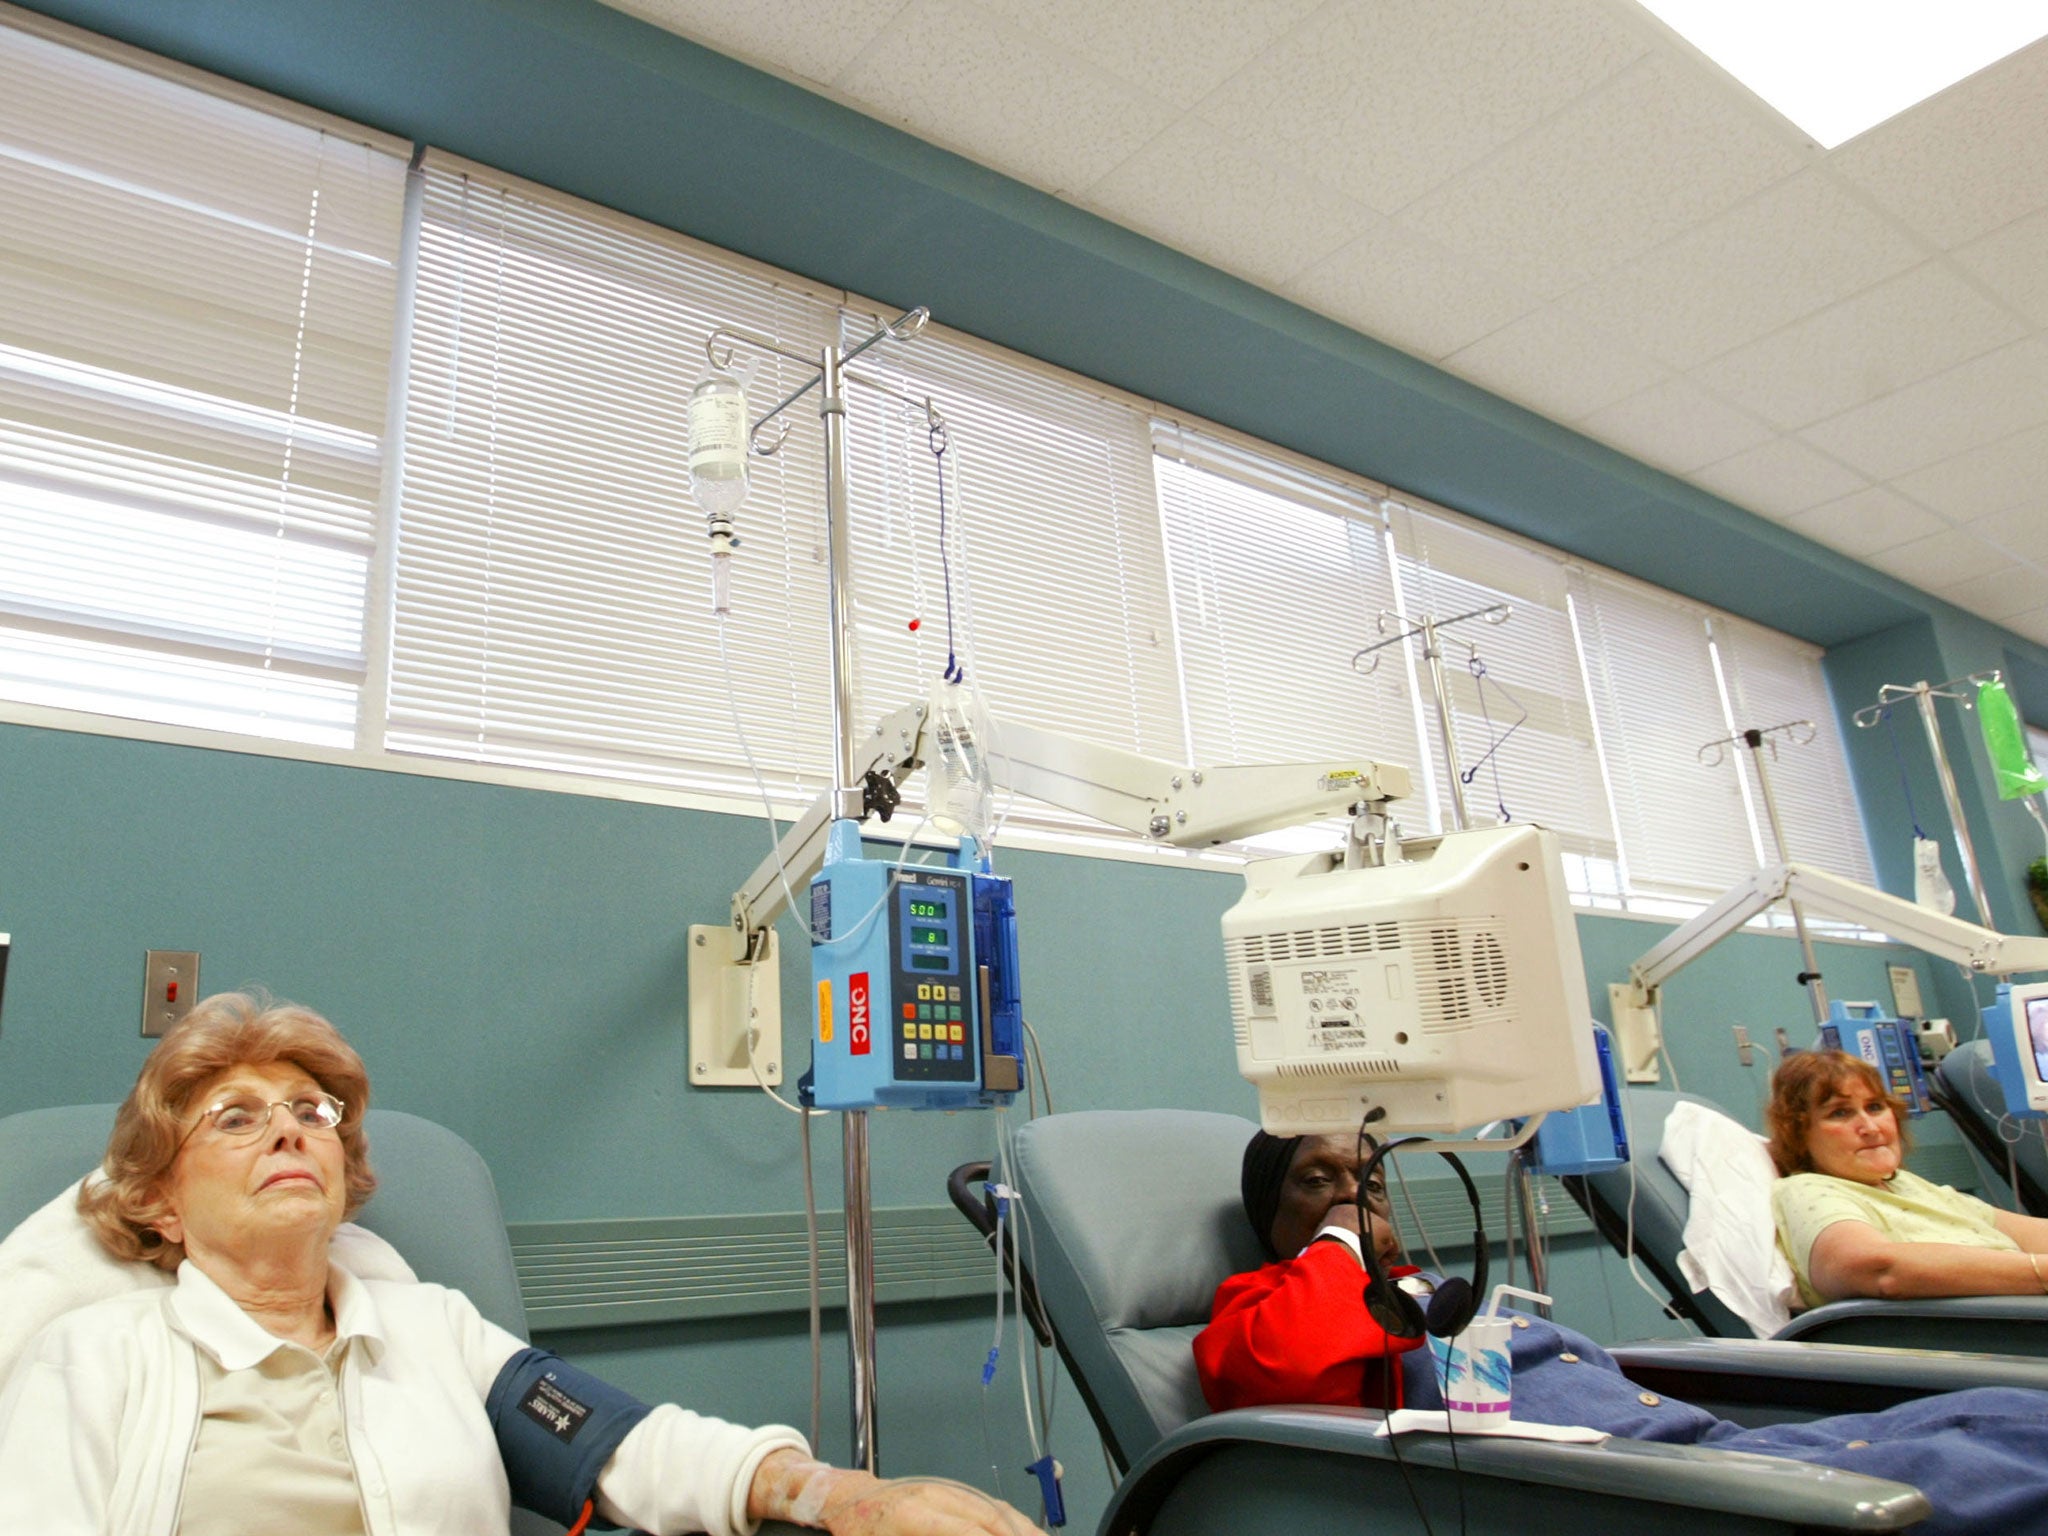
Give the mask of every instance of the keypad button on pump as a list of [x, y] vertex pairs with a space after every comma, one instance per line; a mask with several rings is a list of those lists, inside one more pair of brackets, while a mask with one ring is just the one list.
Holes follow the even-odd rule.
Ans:
[[948, 1001], [958, 1004], [961, 1000], [961, 988], [955, 985], [948, 988]]
[[916, 1016], [916, 1004], [907, 1002], [902, 1005], [904, 1019], [914, 1019]]
[[955, 1023], [950, 1026], [950, 1039], [956, 1044], [964, 1041], [964, 1028], [960, 1023]]
[[917, 1046], [913, 1043], [905, 1043], [903, 1050], [904, 1057], [909, 1060], [913, 1060], [917, 1059]]

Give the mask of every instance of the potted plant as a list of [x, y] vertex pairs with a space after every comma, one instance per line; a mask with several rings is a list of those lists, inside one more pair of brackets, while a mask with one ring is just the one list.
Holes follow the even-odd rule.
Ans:
[[2026, 872], [2026, 889], [2038, 921], [2042, 924], [2044, 931], [2048, 931], [2048, 857], [2037, 857], [2029, 865]]

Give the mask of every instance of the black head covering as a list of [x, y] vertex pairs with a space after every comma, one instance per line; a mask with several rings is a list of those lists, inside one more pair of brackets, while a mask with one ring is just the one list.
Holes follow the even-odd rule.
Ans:
[[1241, 1177], [1241, 1199], [1249, 1222], [1263, 1251], [1273, 1260], [1279, 1257], [1272, 1245], [1272, 1227], [1277, 1215], [1284, 1181], [1303, 1137], [1275, 1137], [1261, 1129], [1254, 1134], [1244, 1150]]

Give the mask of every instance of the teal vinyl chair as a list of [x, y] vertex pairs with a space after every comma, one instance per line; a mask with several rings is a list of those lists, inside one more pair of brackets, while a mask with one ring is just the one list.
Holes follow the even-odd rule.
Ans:
[[[355, 1221], [395, 1247], [420, 1278], [461, 1290], [488, 1319], [523, 1339], [529, 1337], [526, 1314], [494, 1182], [484, 1161], [466, 1141], [443, 1126], [404, 1112], [371, 1109], [364, 1122], [381, 1187]], [[118, 1106], [100, 1104], [27, 1110], [0, 1119], [0, 1237], [82, 1178], [102, 1158]], [[511, 1536], [557, 1536], [564, 1528], [528, 1510], [512, 1510]]]
[[[522, 1339], [529, 1337], [526, 1313], [494, 1181], [480, 1155], [461, 1137], [437, 1123], [404, 1112], [372, 1109], [365, 1120], [372, 1162], [381, 1186], [355, 1221], [393, 1245], [421, 1279], [463, 1291], [485, 1316]], [[105, 1104], [31, 1110], [0, 1118], [0, 1237], [82, 1178], [102, 1158], [117, 1106]], [[563, 1527], [532, 1512], [514, 1508], [510, 1536], [559, 1536]], [[772, 1521], [762, 1536], [796, 1536], [795, 1529]]]
[[[490, 1171], [469, 1143], [443, 1126], [404, 1112], [372, 1109], [365, 1120], [372, 1166], [378, 1173], [381, 1187], [355, 1221], [395, 1247], [420, 1278], [461, 1290], [487, 1318], [523, 1339], [530, 1335], [508, 1236]], [[97, 1166], [105, 1150], [117, 1106], [104, 1104], [30, 1110], [0, 1119], [0, 1236]]]
[[[1439, 1530], [1459, 1528], [1461, 1497], [1467, 1532], [1502, 1533], [1565, 1527], [1695, 1535], [1908, 1528], [1927, 1513], [1924, 1498], [1906, 1485], [1781, 1460], [1702, 1448], [1615, 1440], [1595, 1447], [1461, 1437], [1454, 1446], [1441, 1436], [1403, 1437], [1399, 1465], [1371, 1410], [1307, 1407], [1208, 1412], [1189, 1349], [1221, 1280], [1263, 1262], [1238, 1203], [1240, 1155], [1255, 1126], [1233, 1115], [1160, 1110], [1043, 1116], [1019, 1130], [1014, 1171], [1029, 1220], [1036, 1283], [1062, 1352], [1122, 1476], [1099, 1536], [1292, 1536], [1313, 1531], [1421, 1532], [1410, 1486]], [[1630, 1378], [1749, 1422], [1813, 1416], [1977, 1384], [2048, 1387], [2048, 1367], [2032, 1361], [1774, 1343], [1692, 1340], [1614, 1350]]]
[[1933, 1099], [1962, 1131], [1980, 1176], [1980, 1188], [1987, 1192], [2009, 1186], [2021, 1210], [2036, 1216], [2048, 1216], [2048, 1142], [2042, 1133], [2048, 1121], [2010, 1116], [2006, 1111], [2003, 1091], [1993, 1075], [1991, 1042], [1980, 1038], [1963, 1044], [1949, 1053], [1928, 1080]]
[[[1715, 1339], [1753, 1339], [1751, 1327], [1710, 1292], [1693, 1293], [1677, 1266], [1689, 1207], [1689, 1194], [1658, 1156], [1665, 1120], [1681, 1100], [1720, 1110], [1699, 1096], [1632, 1087], [1628, 1092], [1630, 1133], [1637, 1154], [1631, 1166], [1561, 1182], [1616, 1251], [1627, 1253], [1632, 1176], [1634, 1250], [1641, 1263], [1670, 1296], [1670, 1310]], [[1977, 1351], [2036, 1357], [2048, 1356], [2048, 1296], [1840, 1301], [1798, 1314], [1773, 1337], [1782, 1340], [1933, 1350]]]

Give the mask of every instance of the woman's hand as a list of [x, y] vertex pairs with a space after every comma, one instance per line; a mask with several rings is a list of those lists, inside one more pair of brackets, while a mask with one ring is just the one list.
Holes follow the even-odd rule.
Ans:
[[831, 1468], [793, 1451], [778, 1451], [763, 1461], [750, 1491], [748, 1509], [752, 1519], [777, 1518], [826, 1530], [837, 1536], [1038, 1536], [1038, 1528], [1012, 1507], [958, 1483], [918, 1479], [882, 1480], [864, 1472]]

